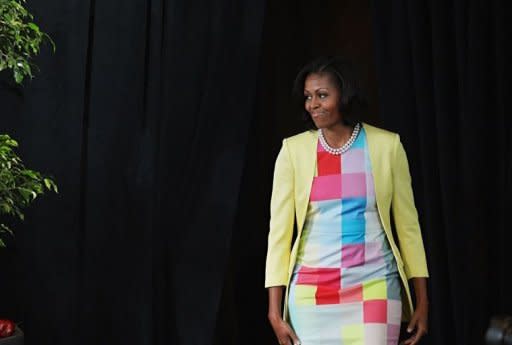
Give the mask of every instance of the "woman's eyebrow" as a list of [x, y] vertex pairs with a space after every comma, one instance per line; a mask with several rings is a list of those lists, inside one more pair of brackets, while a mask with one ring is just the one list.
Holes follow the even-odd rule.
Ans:
[[[314, 92], [317, 92], [321, 90], [325, 90], [327, 91], [330, 89], [326, 87], [320, 87], [322, 88], [315, 89]], [[309, 92], [307, 93], [311, 92], [305, 89], [304, 92]]]

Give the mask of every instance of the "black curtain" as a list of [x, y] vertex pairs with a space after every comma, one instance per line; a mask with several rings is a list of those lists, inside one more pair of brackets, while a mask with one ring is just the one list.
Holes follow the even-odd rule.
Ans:
[[1, 101], [2, 105], [1, 132], [9, 133], [21, 143], [20, 153], [29, 167], [54, 175], [61, 194], [43, 197], [28, 211], [26, 223], [16, 226], [16, 238], [2, 254], [2, 260], [13, 268], [2, 278], [1, 289], [16, 298], [1, 298], [1, 313], [22, 323], [28, 344], [209, 344], [213, 338], [228, 251], [235, 215], [250, 123], [253, 116], [264, 10], [264, 1], [95, 1], [45, 0], [28, 3], [42, 29], [50, 34], [58, 47], [54, 55], [47, 46], [37, 61], [41, 72], [22, 89], [11, 84], [7, 74], [2, 74]]
[[511, 90], [509, 68], [511, 57], [507, 46], [510, 42], [510, 12], [506, 12], [505, 1], [374, 1], [374, 22], [381, 120], [387, 127], [399, 132], [409, 155], [417, 201], [419, 206], [431, 275], [429, 282], [431, 315], [430, 334], [424, 344], [481, 344], [491, 315], [505, 313], [512, 314], [512, 286], [510, 282], [510, 247], [512, 240], [510, 229], [512, 160], [512, 151], [509, 98]]

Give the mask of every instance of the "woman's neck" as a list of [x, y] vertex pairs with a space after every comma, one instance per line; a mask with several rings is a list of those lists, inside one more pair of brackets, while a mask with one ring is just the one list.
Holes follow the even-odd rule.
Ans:
[[346, 125], [341, 123], [334, 126], [327, 128], [322, 128], [322, 132], [329, 146], [335, 148], [343, 146], [349, 139], [352, 135], [353, 127], [349, 125]]

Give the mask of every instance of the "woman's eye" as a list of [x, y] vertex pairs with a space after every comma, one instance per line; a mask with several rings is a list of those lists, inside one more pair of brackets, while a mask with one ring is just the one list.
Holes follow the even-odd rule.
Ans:
[[311, 96], [305, 95], [304, 98], [306, 100], [311, 100]]
[[327, 94], [320, 94], [319, 97], [322, 98], [326, 98], [327, 96]]

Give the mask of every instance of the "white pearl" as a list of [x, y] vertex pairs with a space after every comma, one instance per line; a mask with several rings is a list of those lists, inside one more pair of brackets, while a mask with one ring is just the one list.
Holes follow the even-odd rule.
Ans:
[[347, 151], [351, 146], [354, 142], [360, 130], [360, 125], [358, 122], [354, 128], [353, 132], [352, 132], [351, 136], [343, 146], [339, 148], [333, 148], [329, 146], [325, 138], [321, 129], [318, 130], [320, 143], [324, 149], [326, 151], [334, 155], [339, 155]]

